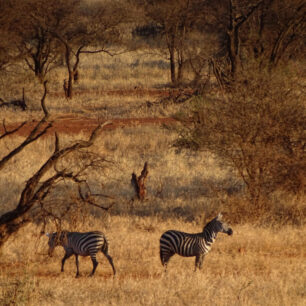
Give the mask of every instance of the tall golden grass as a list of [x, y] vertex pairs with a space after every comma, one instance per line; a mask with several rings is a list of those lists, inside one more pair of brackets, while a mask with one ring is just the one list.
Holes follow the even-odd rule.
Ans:
[[[269, 214], [256, 216], [244, 200], [242, 183], [231, 169], [221, 168], [213, 155], [205, 153], [177, 152], [172, 145], [177, 135], [174, 131], [155, 125], [136, 125], [103, 131], [92, 149], [96, 152], [105, 155], [111, 162], [110, 167], [100, 172], [92, 172], [90, 182], [95, 190], [115, 197], [115, 204], [108, 214], [93, 208], [89, 208], [85, 216], [74, 216], [72, 223], [66, 220], [65, 227], [69, 230], [102, 230], [109, 239], [110, 249], [118, 274], [113, 279], [111, 268], [102, 254], [97, 257], [100, 263], [93, 278], [88, 277], [92, 267], [89, 257], [80, 260], [81, 278], [75, 279], [75, 262], [73, 258], [67, 260], [64, 274], [60, 272], [60, 262], [64, 251], [58, 247], [53, 258], [47, 257], [47, 237], [40, 234], [41, 226], [31, 223], [9, 240], [0, 254], [0, 302], [4, 305], [90, 305], [304, 305], [306, 293], [306, 280], [304, 199], [275, 193]], [[146, 101], [155, 102], [159, 96], [133, 94], [125, 95], [110, 95], [106, 91], [119, 89], [150, 88], [159, 89], [169, 82], [168, 70], [164, 68], [163, 59], [135, 53], [112, 58], [105, 55], [87, 58], [82, 62], [80, 82], [75, 85], [75, 94], [72, 100], [65, 100], [61, 85], [66, 73], [64, 69], [55, 70], [50, 76], [49, 87], [50, 93], [46, 99], [52, 118], [70, 115], [103, 119], [135, 117], [166, 117], [178, 111], [181, 106], [172, 104], [147, 107]], [[170, 261], [168, 273], [165, 274], [159, 260], [159, 238], [164, 230], [176, 229], [188, 232], [199, 232], [207, 221], [220, 211], [225, 211], [225, 217], [234, 229], [232, 238], [221, 234], [205, 260], [203, 270], [194, 273], [194, 259], [175, 256]], [[0, 214], [12, 209], [16, 204], [26, 181], [50, 155], [54, 148], [54, 140], [52, 134], [30, 145], [0, 172]], [[10, 74], [0, 82], [0, 96], [6, 100], [20, 97], [20, 87], [25, 87], [29, 111], [25, 112], [2, 108], [1, 115], [9, 124], [42, 117], [39, 105], [43, 87], [29, 74]], [[130, 181], [132, 172], [140, 173], [145, 161], [149, 162], [149, 174], [147, 182], [147, 199], [143, 202], [133, 201], [134, 193]], [[3, 140], [0, 151], [1, 157], [24, 139], [20, 136]], [[86, 136], [84, 131], [76, 135], [60, 134], [61, 145]], [[296, 212], [295, 221], [288, 220], [285, 209]], [[63, 189], [55, 197], [66, 199], [69, 193]], [[56, 230], [51, 224], [47, 224], [47, 231]]]
[[74, 258], [67, 260], [64, 273], [60, 273], [60, 264], [63, 253], [63, 248], [56, 249], [54, 257], [47, 258], [47, 236], [39, 236], [39, 229], [33, 225], [28, 226], [6, 245], [3, 251], [0, 265], [1, 273], [0, 279], [1, 287], [0, 299], [3, 305], [12, 303], [34, 305], [189, 305], [304, 305], [306, 272], [305, 255], [305, 229], [286, 226], [277, 230], [270, 228], [256, 228], [248, 224], [234, 226], [234, 235], [231, 237], [220, 234], [211, 251], [206, 257], [202, 271], [194, 272], [194, 259], [175, 256], [170, 261], [167, 274], [165, 273], [159, 259], [159, 237], [164, 230], [175, 228], [190, 232], [200, 231], [199, 225], [192, 222], [187, 222], [173, 218], [165, 219], [155, 216], [146, 217], [121, 215], [107, 218], [102, 220], [90, 218], [84, 230], [95, 228], [103, 230], [107, 234], [110, 244], [110, 253], [113, 257], [118, 274], [113, 278], [110, 265], [102, 254], [98, 255], [99, 265], [93, 278], [88, 277], [92, 268], [90, 259], [87, 257], [80, 260], [81, 278], [75, 279], [76, 268]]

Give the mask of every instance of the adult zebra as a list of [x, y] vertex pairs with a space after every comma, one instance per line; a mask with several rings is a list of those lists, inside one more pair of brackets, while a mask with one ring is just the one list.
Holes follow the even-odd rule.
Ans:
[[66, 259], [75, 254], [77, 271], [76, 276], [77, 278], [79, 275], [79, 265], [78, 256], [90, 256], [93, 264], [93, 269], [90, 276], [93, 276], [97, 267], [98, 263], [96, 257], [97, 253], [101, 250], [108, 260], [113, 269], [113, 273], [115, 276], [116, 272], [112, 258], [108, 253], [108, 242], [105, 236], [102, 232], [98, 231], [87, 232], [83, 233], [77, 232], [71, 232], [63, 231], [60, 233], [55, 232], [51, 234], [48, 233], [46, 234], [49, 238], [48, 244], [49, 248], [48, 252], [49, 256], [52, 256], [53, 251], [56, 246], [64, 246], [65, 254], [62, 260], [61, 271], [64, 272], [64, 266]]
[[167, 269], [167, 265], [171, 257], [176, 254], [186, 257], [196, 257], [195, 262], [195, 272], [197, 268], [201, 269], [205, 255], [210, 251], [212, 243], [214, 242], [217, 236], [218, 232], [227, 233], [228, 235], [232, 235], [233, 231], [226, 223], [222, 222], [222, 214], [218, 213], [220, 214], [204, 226], [203, 232], [194, 234], [187, 233], [174, 230], [170, 230], [163, 233], [160, 239], [160, 256], [162, 265]]

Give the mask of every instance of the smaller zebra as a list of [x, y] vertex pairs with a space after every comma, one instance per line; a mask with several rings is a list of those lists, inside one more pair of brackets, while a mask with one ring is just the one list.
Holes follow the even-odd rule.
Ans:
[[76, 276], [77, 278], [79, 275], [79, 265], [78, 256], [90, 256], [93, 264], [93, 269], [90, 276], [93, 276], [97, 267], [98, 263], [96, 256], [100, 249], [108, 260], [113, 269], [113, 273], [115, 276], [116, 272], [112, 258], [108, 253], [108, 242], [105, 236], [102, 232], [98, 231], [87, 232], [83, 233], [77, 232], [71, 232], [63, 231], [60, 233], [55, 232], [46, 234], [49, 238], [48, 244], [49, 248], [48, 253], [51, 258], [54, 248], [57, 246], [61, 246], [65, 249], [65, 254], [62, 260], [61, 272], [64, 272], [64, 266], [66, 259], [74, 255], [75, 255], [77, 271]]
[[194, 234], [182, 232], [174, 230], [170, 230], [163, 233], [160, 239], [160, 256], [162, 265], [167, 269], [167, 265], [171, 257], [175, 254], [186, 257], [191, 257], [195, 256], [195, 272], [197, 268], [201, 269], [205, 255], [210, 251], [212, 243], [214, 242], [217, 236], [218, 232], [227, 233], [228, 235], [232, 235], [233, 231], [226, 223], [222, 222], [222, 214], [218, 213], [220, 214], [204, 226], [203, 232]]

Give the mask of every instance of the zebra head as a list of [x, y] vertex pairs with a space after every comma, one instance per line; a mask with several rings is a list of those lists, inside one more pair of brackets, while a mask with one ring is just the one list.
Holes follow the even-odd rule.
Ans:
[[49, 244], [49, 246], [48, 254], [51, 258], [55, 247], [61, 245], [63, 245], [65, 241], [66, 236], [67, 238], [66, 232], [56, 233], [58, 232], [54, 232], [52, 233], [46, 233], [47, 237], [49, 237], [48, 246]]
[[223, 214], [219, 213], [218, 216], [213, 219], [208, 223], [205, 226], [203, 230], [208, 229], [216, 233], [216, 234], [219, 232], [225, 233], [229, 235], [231, 235], [233, 234], [233, 230], [224, 222], [222, 220], [222, 215]]

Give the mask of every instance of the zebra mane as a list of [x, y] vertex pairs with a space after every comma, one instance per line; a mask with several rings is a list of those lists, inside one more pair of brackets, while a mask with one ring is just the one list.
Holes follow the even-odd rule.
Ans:
[[57, 232], [50, 232], [52, 233], [47, 232], [46, 235], [46, 236], [50, 237], [56, 233]]
[[46, 235], [46, 236], [50, 238], [51, 237], [53, 236], [54, 232], [53, 233], [51, 232], [52, 233], [47, 232]]
[[212, 228], [212, 225], [214, 229], [216, 223], [217, 223], [216, 221], [223, 223], [222, 220], [222, 213], [220, 212], [215, 218], [210, 221], [205, 225], [204, 224], [203, 231], [203, 232], [209, 228]]

